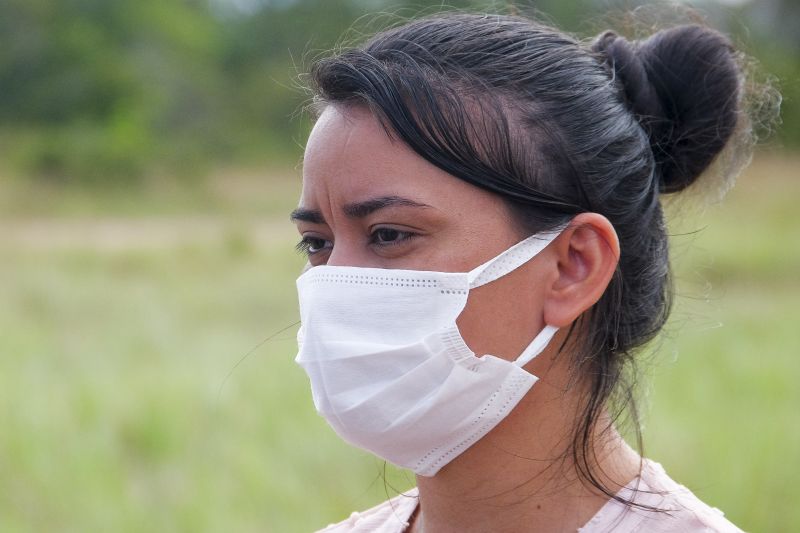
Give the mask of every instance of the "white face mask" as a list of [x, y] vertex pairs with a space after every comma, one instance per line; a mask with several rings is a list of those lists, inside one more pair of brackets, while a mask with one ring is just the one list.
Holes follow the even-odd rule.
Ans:
[[468, 273], [453, 273], [324, 265], [311, 268], [297, 279], [301, 322], [298, 338], [299, 353], [295, 359], [309, 375], [315, 407], [343, 440], [423, 476], [431, 476], [491, 430], [510, 412], [539, 378], [521, 368], [544, 349], [558, 328], [547, 325], [513, 362], [490, 355], [475, 356], [461, 336], [455, 321], [466, 305], [469, 290], [489, 283], [527, 263], [561, 232], [533, 235]]

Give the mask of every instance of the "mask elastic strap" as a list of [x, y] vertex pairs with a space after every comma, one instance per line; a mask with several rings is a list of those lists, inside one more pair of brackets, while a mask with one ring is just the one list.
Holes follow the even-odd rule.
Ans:
[[559, 328], [551, 325], [546, 325], [542, 330], [532, 341], [514, 362], [515, 365], [522, 367], [542, 352], [551, 340]]
[[511, 272], [531, 260], [547, 246], [563, 231], [564, 227], [551, 231], [538, 233], [530, 236], [469, 272], [468, 277], [470, 288], [475, 288], [491, 282]]

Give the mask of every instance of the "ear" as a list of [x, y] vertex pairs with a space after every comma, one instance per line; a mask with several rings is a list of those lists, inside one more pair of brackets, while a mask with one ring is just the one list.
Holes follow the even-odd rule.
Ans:
[[596, 213], [582, 213], [573, 218], [569, 225], [555, 241], [551, 244], [557, 265], [557, 275], [546, 291], [544, 298], [543, 318], [546, 324], [565, 328], [598, 301], [607, 287], [616, 269], [619, 258], [619, 242], [614, 228], [606, 218]]

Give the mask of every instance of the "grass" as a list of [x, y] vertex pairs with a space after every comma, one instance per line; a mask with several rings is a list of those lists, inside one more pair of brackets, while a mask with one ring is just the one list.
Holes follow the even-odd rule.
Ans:
[[[294, 231], [283, 220], [296, 201], [297, 179], [291, 173], [262, 181], [242, 179], [209, 185], [208, 202], [171, 209], [163, 201], [128, 203], [114, 211], [101, 197], [47, 196], [50, 204], [12, 210], [0, 224], [0, 491], [0, 530], [9, 532], [58, 531], [226, 531], [307, 532], [376, 503], [413, 482], [405, 473], [389, 469], [383, 482], [384, 464], [342, 443], [314, 412], [305, 375], [293, 362], [297, 315], [293, 282], [303, 261], [291, 251]], [[800, 529], [800, 491], [793, 479], [800, 470], [800, 391], [795, 382], [800, 373], [800, 261], [797, 157], [762, 157], [723, 203], [703, 213], [674, 214], [676, 274], [680, 295], [644, 400], [649, 407], [645, 432], [647, 454], [665, 465], [667, 471], [746, 530], [788, 531]], [[99, 228], [110, 218], [127, 229], [110, 246], [74, 219]], [[174, 224], [191, 214], [214, 222], [187, 230], [174, 231]], [[48, 241], [48, 236], [73, 231], [78, 237]], [[36, 239], [25, 230], [37, 226]]]

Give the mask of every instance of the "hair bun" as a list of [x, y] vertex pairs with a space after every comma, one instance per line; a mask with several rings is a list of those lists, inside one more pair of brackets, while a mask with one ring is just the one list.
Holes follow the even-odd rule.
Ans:
[[646, 40], [630, 42], [610, 31], [600, 35], [593, 45], [594, 50], [605, 54], [629, 106], [649, 135], [660, 177], [660, 190], [665, 193], [677, 192], [689, 186], [707, 168], [722, 149], [736, 129], [740, 102], [740, 84], [741, 74], [731, 42], [717, 31], [699, 25], [685, 25], [657, 32]]

